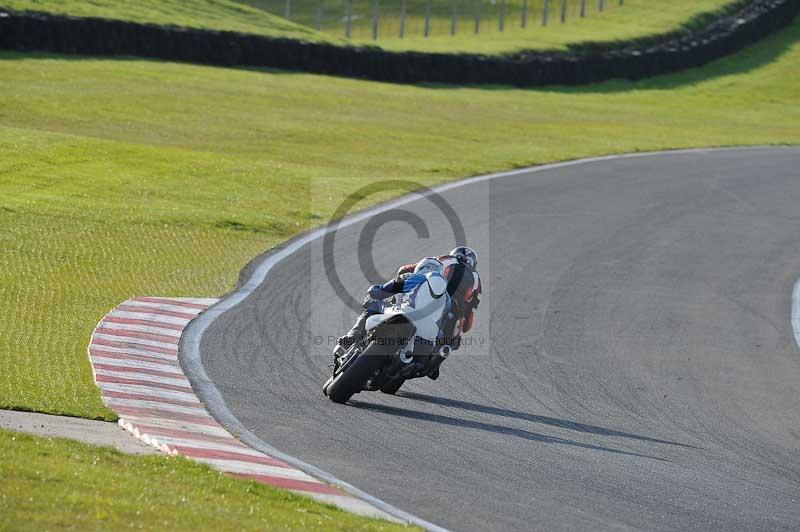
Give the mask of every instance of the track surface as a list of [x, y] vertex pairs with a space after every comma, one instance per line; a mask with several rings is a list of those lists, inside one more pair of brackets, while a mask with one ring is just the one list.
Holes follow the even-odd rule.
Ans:
[[[373, 393], [358, 394], [350, 406], [333, 405], [320, 394], [329, 361], [311, 342], [312, 335], [339, 335], [354, 317], [310, 264], [311, 252], [301, 252], [278, 264], [252, 296], [211, 324], [202, 340], [203, 363], [234, 414], [265, 441], [426, 520], [457, 530], [562, 530], [589, 529], [800, 530], [800, 355], [790, 323], [791, 290], [800, 273], [800, 149], [753, 149], [656, 155], [567, 166], [450, 190], [442, 195], [459, 210], [470, 240], [482, 242], [482, 268], [489, 301], [479, 309], [477, 334], [489, 338], [488, 354], [452, 356], [438, 381], [416, 380], [394, 397]], [[375, 254], [378, 271], [388, 277], [397, 264], [450, 247], [453, 236], [421, 239], [405, 225], [394, 223], [379, 230]], [[365, 284], [354, 250], [362, 223], [338, 234], [336, 262], [343, 283], [355, 295]], [[429, 201], [416, 201], [409, 208], [427, 220], [438, 216]], [[328, 310], [329, 320], [319, 320], [319, 306]]]

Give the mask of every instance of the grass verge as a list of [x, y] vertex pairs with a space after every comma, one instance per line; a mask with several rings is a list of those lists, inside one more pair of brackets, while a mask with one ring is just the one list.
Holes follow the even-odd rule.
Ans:
[[[215, 296], [233, 288], [240, 268], [256, 254], [325, 219], [346, 193], [376, 177], [408, 177], [426, 184], [483, 172], [601, 154], [685, 147], [800, 143], [800, 88], [793, 75], [800, 69], [800, 22], [738, 55], [695, 70], [638, 82], [616, 81], [586, 87], [539, 90], [402, 86], [302, 74], [226, 69], [136, 60], [108, 60], [4, 54], [0, 58], [0, 235], [0, 407], [114, 420], [99, 398], [85, 351], [91, 330], [108, 310], [133, 294]], [[311, 179], [327, 179], [330, 195], [312, 209], [306, 199]]]
[[[424, 16], [428, 3], [424, 0], [408, 0], [404, 39], [399, 37], [400, 1], [380, 2], [382, 15], [378, 20], [378, 41], [372, 41], [372, 19], [374, 0], [353, 0], [352, 5], [353, 43], [375, 45], [392, 50], [415, 50], [445, 52], [509, 53], [524, 50], [563, 50], [589, 43], [611, 43], [622, 40], [637, 39], [693, 27], [716, 16], [742, 0], [626, 0], [622, 6], [615, 0], [605, 0], [605, 11], [598, 12], [598, 0], [585, 0], [585, 17], [580, 17], [581, 0], [565, 0], [565, 23], [560, 22], [561, 0], [549, 0], [548, 25], [542, 26], [544, 0], [526, 0], [482, 1], [479, 35], [474, 33], [475, 4], [473, 0], [431, 0], [430, 37], [424, 37]], [[136, 2], [121, 0], [0, 0], [0, 6], [82, 16], [95, 16], [134, 21], [228, 30], [317, 41], [324, 40], [344, 44], [345, 3], [338, 1], [293, 0], [291, 22], [283, 18], [287, 0], [140, 0]], [[458, 15], [457, 34], [450, 36], [452, 11], [454, 6]], [[523, 2], [527, 5], [527, 26], [521, 27]], [[322, 31], [317, 31], [318, 7], [322, 8]], [[499, 31], [500, 10], [504, 13], [504, 31]]]
[[123, 455], [110, 448], [91, 446], [65, 439], [48, 439], [0, 430], [0, 530], [43, 530], [66, 528], [82, 530], [118, 530], [124, 528], [155, 530], [339, 530], [386, 531], [415, 529], [386, 522], [360, 517], [291, 493], [252, 482], [229, 478], [203, 465], [181, 458], [157, 456], [137, 456]]

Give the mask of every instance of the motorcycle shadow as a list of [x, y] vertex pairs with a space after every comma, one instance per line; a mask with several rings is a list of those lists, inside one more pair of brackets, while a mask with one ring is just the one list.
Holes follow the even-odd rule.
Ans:
[[[474, 430], [543, 443], [569, 446], [596, 451], [655, 460], [665, 462], [673, 462], [668, 459], [652, 455], [595, 444], [587, 443], [561, 437], [548, 435], [517, 427], [513, 427], [497, 423], [467, 419], [389, 405], [351, 400], [350, 404], [356, 408], [409, 419]], [[697, 448], [689, 445], [617, 431], [611, 429], [511, 410], [410, 392], [399, 392], [398, 397], [467, 410], [484, 414], [517, 419], [598, 435], [631, 438], [639, 441]]]

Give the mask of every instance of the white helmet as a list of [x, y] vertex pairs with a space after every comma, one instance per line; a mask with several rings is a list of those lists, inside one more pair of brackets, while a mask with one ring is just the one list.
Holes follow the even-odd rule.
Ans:
[[444, 275], [444, 266], [441, 261], [434, 257], [426, 257], [419, 261], [415, 266], [414, 273], [423, 274], [431, 272], [437, 273], [440, 275]]
[[467, 246], [458, 246], [451, 251], [450, 255], [456, 258], [460, 262], [468, 264], [471, 268], [475, 269], [478, 261], [477, 254], [473, 249]]

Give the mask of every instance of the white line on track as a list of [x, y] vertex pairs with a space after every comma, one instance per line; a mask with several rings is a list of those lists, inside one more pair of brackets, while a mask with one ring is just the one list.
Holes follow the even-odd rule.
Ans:
[[[247, 445], [299, 468], [316, 477], [340, 487], [354, 496], [393, 516], [431, 531], [447, 531], [445, 529], [393, 506], [367, 493], [323, 470], [276, 449], [248, 430], [229, 409], [222, 395], [203, 367], [200, 349], [203, 334], [215, 320], [250, 296], [264, 281], [274, 266], [329, 232], [331, 228], [323, 226], [286, 242], [284, 246], [272, 254], [265, 257], [243, 285], [211, 307], [191, 323], [184, 333], [181, 350], [183, 366], [195, 389], [215, 419]], [[652, 156], [674, 156], [723, 151], [738, 151], [776, 148], [772, 146], [754, 146], [749, 147], [691, 149], [654, 152], [645, 152], [587, 158], [473, 177], [434, 187], [426, 194], [409, 194], [397, 199], [353, 214], [340, 221], [336, 226], [336, 231], [433, 194], [438, 194], [458, 188], [496, 179], [543, 172], [562, 168], [608, 161], [631, 159]]]

